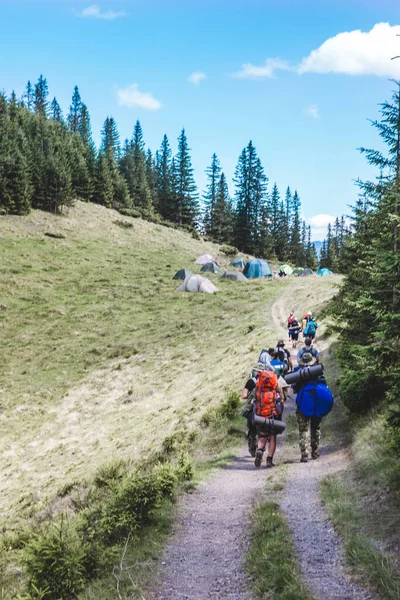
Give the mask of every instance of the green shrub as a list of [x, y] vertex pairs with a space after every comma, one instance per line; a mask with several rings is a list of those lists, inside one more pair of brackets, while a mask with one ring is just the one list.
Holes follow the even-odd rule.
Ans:
[[357, 371], [353, 370], [348, 370], [340, 376], [340, 394], [344, 405], [351, 414], [358, 415], [364, 414], [372, 407], [376, 406], [382, 399], [384, 395], [384, 388], [382, 380], [376, 375], [361, 370]]
[[43, 534], [36, 535], [26, 546], [26, 569], [29, 579], [29, 592], [34, 595], [39, 590], [46, 590], [45, 597], [49, 600], [71, 600], [83, 589], [88, 576], [86, 565], [88, 548], [79, 536], [76, 529], [63, 517], [59, 524], [51, 524]]
[[125, 462], [121, 460], [116, 460], [118, 461], [108, 463], [99, 467], [94, 477], [94, 485], [98, 488], [113, 487], [118, 482], [122, 479], [126, 472]]
[[232, 391], [228, 395], [224, 401], [218, 408], [218, 412], [219, 416], [223, 418], [228, 420], [232, 420], [236, 418], [238, 414], [238, 410], [240, 406], [240, 397], [237, 392]]
[[229, 257], [234, 256], [238, 253], [238, 249], [235, 247], [227, 244], [222, 245], [220, 251]]

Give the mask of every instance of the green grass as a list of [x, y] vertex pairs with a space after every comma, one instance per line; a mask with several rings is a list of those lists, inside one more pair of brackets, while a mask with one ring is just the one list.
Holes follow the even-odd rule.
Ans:
[[[400, 537], [400, 495], [394, 488], [392, 478], [396, 476], [396, 460], [388, 454], [383, 442], [383, 418], [378, 414], [372, 414], [363, 420], [350, 424], [339, 399], [334, 409], [326, 421], [324, 440], [351, 449], [351, 460], [348, 467], [345, 471], [327, 477], [322, 481], [321, 488], [322, 497], [333, 523], [344, 539], [346, 560], [350, 566], [353, 577], [364, 585], [368, 585], [383, 598], [394, 599], [400, 597], [400, 582], [398, 552], [398, 545]], [[325, 362], [327, 376], [333, 383], [334, 391], [338, 393], [337, 381], [339, 376], [339, 368], [331, 354]]]
[[299, 567], [295, 553], [289, 527], [280, 512], [279, 505], [275, 502], [260, 502], [253, 514], [253, 520], [251, 544], [247, 557], [247, 568], [253, 579], [253, 588], [259, 598], [274, 598], [274, 600], [312, 600], [312, 595], [302, 581]]

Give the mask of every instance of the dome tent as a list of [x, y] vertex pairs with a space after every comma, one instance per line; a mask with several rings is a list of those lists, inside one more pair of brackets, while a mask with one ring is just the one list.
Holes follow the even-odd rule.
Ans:
[[245, 268], [245, 265], [246, 263], [244, 259], [240, 257], [236, 257], [231, 261], [230, 265], [237, 268]]
[[247, 278], [259, 278], [272, 277], [272, 273], [270, 268], [267, 262], [261, 259], [254, 259], [247, 262], [245, 267], [243, 273]]
[[222, 274], [223, 272], [221, 268], [214, 262], [209, 262], [202, 266], [201, 271], [202, 272], [210, 272], [218, 274]]
[[219, 291], [216, 287], [211, 281], [206, 278], [199, 275], [192, 275], [191, 277], [187, 277], [183, 282], [177, 289], [176, 291], [189, 292], [196, 292], [213, 293]]
[[279, 267], [279, 270], [284, 272], [286, 275], [290, 275], [293, 273], [293, 269], [288, 264], [284, 264]]
[[210, 255], [208, 254], [204, 254], [200, 256], [195, 260], [195, 264], [205, 265], [205, 264], [210, 262], [214, 262], [215, 259]]
[[313, 275], [315, 274], [313, 270], [309, 268], [305, 268], [299, 275], [301, 277], [303, 277]]
[[324, 276], [329, 276], [333, 275], [333, 272], [330, 270], [326, 268], [322, 268], [317, 271], [317, 275]]
[[173, 279], [179, 279], [183, 280], [188, 277], [190, 277], [193, 273], [189, 270], [185, 269], [181, 269], [177, 271], [173, 277]]
[[222, 279], [227, 279], [233, 281], [248, 281], [246, 277], [244, 276], [242, 272], [238, 271], [227, 271], [219, 278]]
[[302, 267], [297, 267], [293, 270], [293, 274], [295, 275], [299, 275], [303, 272], [304, 272], [305, 269]]

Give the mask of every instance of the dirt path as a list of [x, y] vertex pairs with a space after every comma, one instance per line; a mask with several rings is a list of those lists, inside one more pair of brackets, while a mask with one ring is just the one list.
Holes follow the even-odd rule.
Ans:
[[[267, 480], [277, 470], [256, 469], [246, 447], [243, 447], [233, 461], [201, 484], [193, 494], [185, 498], [180, 507], [174, 533], [162, 559], [159, 585], [147, 598], [154, 600], [251, 600], [250, 585], [243, 569], [243, 560], [249, 540], [248, 533], [252, 506], [256, 497], [263, 492]], [[298, 453], [290, 457], [287, 475], [287, 482], [281, 505], [290, 525], [305, 581], [319, 600], [366, 600], [370, 596], [347, 581], [344, 574], [340, 542], [328, 520], [319, 497], [319, 482], [324, 475], [346, 468], [347, 459], [344, 451], [332, 447], [322, 448], [320, 460], [300, 465]], [[292, 298], [293, 290], [288, 289], [272, 307], [272, 317], [278, 333], [287, 336], [283, 325], [288, 314], [289, 292]], [[293, 399], [288, 403], [287, 414], [294, 413], [295, 408]], [[319, 344], [319, 349], [326, 349], [326, 344]], [[278, 465], [280, 447], [275, 458]], [[299, 288], [307, 284], [300, 282]]]

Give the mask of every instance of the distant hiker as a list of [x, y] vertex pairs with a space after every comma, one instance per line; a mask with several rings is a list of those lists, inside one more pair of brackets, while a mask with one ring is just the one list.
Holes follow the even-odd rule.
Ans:
[[319, 358], [319, 354], [317, 350], [312, 347], [312, 339], [308, 337], [305, 340], [305, 346], [298, 351], [297, 355], [297, 359], [299, 367], [311, 366], [311, 364], [317, 364], [320, 362]]
[[296, 403], [296, 418], [298, 426], [299, 438], [299, 446], [301, 455], [300, 462], [304, 463], [308, 462], [308, 449], [311, 445], [311, 458], [314, 460], [319, 458], [319, 447], [321, 435], [320, 428], [321, 422], [324, 416], [329, 413], [333, 405], [333, 395], [326, 383], [324, 376], [320, 375], [316, 380], [304, 382], [294, 387], [297, 392]]
[[291, 327], [294, 317], [294, 313], [292, 312], [291, 311], [287, 320], [287, 325], [289, 341], [291, 338]]
[[[260, 416], [266, 419], [280, 419], [278, 411], [277, 400], [278, 402], [277, 393], [282, 397], [283, 392], [278, 386], [278, 378], [277, 374], [264, 370], [259, 376], [257, 380], [255, 394], [256, 398], [255, 409], [255, 415]], [[268, 450], [266, 464], [267, 468], [274, 467], [273, 458], [276, 447], [276, 434], [261, 426], [257, 426], [258, 436], [258, 445], [255, 458], [255, 465], [258, 469], [261, 465], [262, 459], [268, 440]]]
[[254, 406], [256, 398], [255, 397], [256, 383], [260, 374], [265, 368], [262, 363], [258, 363], [253, 367], [252, 376], [246, 383], [242, 393], [242, 399], [247, 401], [247, 405], [242, 414], [247, 418], [248, 433], [247, 431], [248, 448], [251, 456], [255, 458], [257, 447], [257, 431], [256, 427], [253, 423], [253, 416]]
[[282, 339], [277, 342], [277, 346], [275, 349], [275, 354], [276, 352], [278, 358], [281, 362], [285, 363], [285, 371], [292, 370], [293, 366], [291, 358], [290, 351], [286, 349], [285, 348], [285, 343]]
[[299, 334], [302, 330], [302, 329], [298, 321], [295, 317], [293, 317], [290, 324], [289, 329], [289, 337], [292, 341], [292, 347], [296, 349], [297, 345]]
[[304, 337], [311, 338], [312, 340], [316, 338], [315, 337], [317, 332], [318, 325], [310, 313], [310, 315], [306, 326], [303, 332]]

